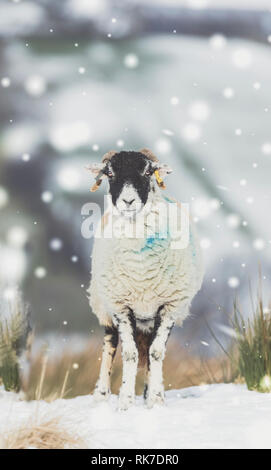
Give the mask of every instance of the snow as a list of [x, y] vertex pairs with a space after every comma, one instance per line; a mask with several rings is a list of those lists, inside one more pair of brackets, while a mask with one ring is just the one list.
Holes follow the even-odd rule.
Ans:
[[248, 391], [245, 385], [223, 384], [213, 384], [194, 387], [166, 392], [166, 404], [162, 407], [155, 407], [149, 411], [143, 404], [142, 397], [137, 397], [135, 406], [124, 412], [117, 411], [117, 398], [114, 394], [107, 403], [94, 403], [92, 395], [79, 397], [68, 400], [57, 400], [49, 404], [43, 401], [37, 402], [28, 402], [20, 401], [16, 395], [0, 390], [0, 436], [9, 430], [27, 423], [35, 415], [39, 421], [56, 417], [60, 418], [62, 426], [73, 434], [81, 437], [88, 448], [182, 448], [271, 448], [270, 422], [271, 418], [271, 395]]

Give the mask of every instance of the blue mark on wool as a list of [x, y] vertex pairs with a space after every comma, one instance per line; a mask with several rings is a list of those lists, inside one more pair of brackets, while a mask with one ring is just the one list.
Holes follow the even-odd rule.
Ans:
[[163, 199], [167, 202], [171, 204], [177, 202], [171, 199], [167, 196], [163, 195]]
[[158, 232], [160, 233], [157, 232], [153, 235], [149, 236], [146, 240], [145, 246], [138, 252], [142, 252], [141, 253], [147, 250], [150, 250], [156, 245], [168, 243], [170, 240], [169, 232], [168, 231], [164, 233]]

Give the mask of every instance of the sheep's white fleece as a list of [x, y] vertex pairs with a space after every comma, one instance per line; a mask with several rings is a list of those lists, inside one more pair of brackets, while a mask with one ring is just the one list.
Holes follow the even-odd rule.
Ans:
[[[146, 322], [140, 324], [140, 319], [153, 319], [160, 306], [165, 305], [171, 316], [175, 319], [175, 323], [180, 325], [188, 314], [191, 301], [201, 286], [203, 276], [202, 257], [197, 237], [192, 223], [190, 221], [190, 240], [186, 249], [175, 249], [170, 246], [171, 241], [171, 234], [167, 232], [165, 238], [148, 237], [140, 238], [115, 237], [106, 239], [101, 237], [95, 239], [92, 257], [92, 280], [88, 291], [90, 304], [101, 325], [107, 326], [112, 324], [112, 317], [114, 313], [120, 313], [129, 307], [134, 313], [137, 321], [137, 327], [146, 329]], [[162, 196], [160, 190], [156, 187], [152, 192], [151, 212], [155, 218], [157, 203], [172, 204], [171, 200]], [[120, 216], [115, 215], [113, 218], [115, 223]], [[146, 220], [147, 215], [142, 211], [142, 217]], [[153, 327], [152, 323], [148, 323], [148, 328]], [[108, 216], [105, 212], [104, 220]]]

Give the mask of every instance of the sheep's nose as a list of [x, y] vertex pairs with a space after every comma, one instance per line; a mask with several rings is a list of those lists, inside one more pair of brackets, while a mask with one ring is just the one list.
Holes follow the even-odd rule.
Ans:
[[128, 201], [124, 199], [123, 200], [123, 201], [126, 205], [128, 208], [135, 200], [136, 199], [132, 199]]

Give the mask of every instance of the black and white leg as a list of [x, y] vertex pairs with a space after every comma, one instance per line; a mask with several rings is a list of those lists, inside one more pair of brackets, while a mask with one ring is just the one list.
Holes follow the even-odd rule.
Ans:
[[153, 339], [149, 351], [149, 360], [148, 383], [148, 387], [146, 399], [147, 406], [150, 408], [155, 404], [162, 404], [164, 401], [164, 395], [163, 376], [162, 367], [166, 349], [166, 344], [171, 330], [174, 324], [174, 321], [171, 315], [166, 310], [162, 310], [157, 313], [154, 329]]
[[134, 403], [135, 397], [135, 386], [138, 362], [138, 352], [135, 340], [135, 333], [136, 323], [132, 312], [129, 310], [113, 317], [117, 325], [122, 345], [123, 372], [122, 377], [122, 383], [119, 395], [119, 410], [125, 410]]
[[110, 393], [110, 377], [112, 368], [113, 360], [114, 359], [118, 343], [118, 330], [114, 325], [105, 327], [105, 331], [103, 347], [101, 366], [99, 378], [96, 385], [94, 392], [94, 396], [95, 400], [99, 401], [107, 399]]

